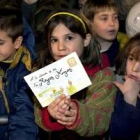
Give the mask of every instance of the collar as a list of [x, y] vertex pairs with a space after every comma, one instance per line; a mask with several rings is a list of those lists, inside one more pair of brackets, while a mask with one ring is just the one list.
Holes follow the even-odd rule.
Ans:
[[99, 66], [92, 67], [88, 66], [84, 66], [85, 69], [89, 77], [90, 76], [91, 76], [98, 72], [100, 69], [101, 71], [101, 67]]
[[[10, 68], [11, 69], [14, 68], [21, 60], [23, 62], [28, 70], [31, 71], [31, 57], [29, 51], [25, 48], [27, 47], [21, 46], [17, 51], [16, 55], [15, 55], [14, 59], [10, 65], [9, 69]], [[0, 75], [3, 75], [4, 73], [2, 69], [0, 67]]]

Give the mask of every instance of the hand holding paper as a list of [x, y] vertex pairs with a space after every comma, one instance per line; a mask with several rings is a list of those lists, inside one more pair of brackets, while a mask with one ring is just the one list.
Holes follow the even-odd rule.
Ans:
[[65, 105], [65, 100], [69, 97], [67, 97], [63, 94], [61, 95], [51, 103], [48, 107], [48, 111], [51, 116], [55, 119], [56, 119], [56, 120], [64, 117], [65, 116], [64, 112], [69, 109], [69, 107], [66, 103]]
[[64, 115], [63, 116], [59, 116], [57, 119], [57, 122], [63, 125], [67, 126], [71, 125], [75, 122], [77, 115], [78, 109], [75, 103], [76, 102], [71, 101], [70, 99], [66, 99], [64, 102], [65, 106], [68, 106], [70, 108], [68, 109], [63, 110], [65, 109], [61, 110], [60, 108], [59, 111], [60, 112]]

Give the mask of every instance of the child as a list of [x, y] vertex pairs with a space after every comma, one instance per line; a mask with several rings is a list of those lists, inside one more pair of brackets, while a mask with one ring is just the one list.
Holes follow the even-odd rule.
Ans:
[[117, 68], [118, 75], [119, 74], [124, 75], [124, 77], [125, 81], [123, 83], [115, 82], [115, 85], [119, 88], [116, 103], [115, 109], [112, 115], [112, 117], [110, 127], [110, 133], [112, 137], [112, 140], [138, 140], [138, 136], [140, 135], [140, 98], [139, 100], [140, 94], [140, 33], [138, 33], [138, 34], [131, 38], [119, 55], [116, 68]]
[[[75, 51], [77, 53], [83, 64], [87, 73], [92, 81], [92, 85], [85, 89], [77, 93], [71, 97], [73, 99], [69, 99], [63, 95], [59, 97], [47, 107], [42, 109], [40, 107], [37, 111], [37, 105], [36, 108], [36, 121], [41, 127], [47, 131], [59, 131], [55, 133], [50, 139], [54, 139], [61, 140], [63, 139], [68, 140], [79, 140], [88, 139], [86, 137], [92, 137], [98, 135], [102, 135], [108, 128], [111, 114], [113, 110], [115, 96], [116, 90], [111, 82], [115, 77], [113, 73], [109, 67], [103, 69], [100, 64], [100, 55], [99, 48], [95, 44], [92, 34], [90, 25], [87, 19], [80, 13], [73, 10], [71, 11], [67, 10], [63, 11], [57, 11], [50, 16], [46, 22], [46, 26], [45, 30], [46, 34], [45, 36], [46, 40], [46, 45], [44, 49], [44, 64], [43, 66], [47, 65], [62, 58], [63, 57]], [[74, 115], [67, 115], [67, 111], [72, 114]], [[65, 119], [70, 121], [65, 122]]]
[[122, 48], [127, 41], [128, 41], [128, 37], [125, 34], [121, 33], [118, 34], [119, 25], [118, 18], [118, 9], [114, 1], [115, 0], [87, 0], [84, 6], [83, 10], [83, 14], [91, 21], [92, 25], [92, 29], [100, 45], [100, 52], [103, 53], [107, 54], [109, 61], [110, 65], [113, 66], [114, 66], [115, 62], [115, 60], [119, 52], [120, 48]]
[[30, 73], [31, 69], [31, 65], [32, 59], [31, 61], [30, 53], [25, 46], [22, 46], [23, 34], [23, 30], [22, 15], [18, 12], [14, 10], [6, 9], [0, 9], [0, 98], [0, 118], [2, 118], [6, 116], [8, 116], [8, 122], [1, 122], [0, 129], [0, 139], [3, 140], [25, 140], [29, 139], [32, 140], [36, 140], [37, 132], [37, 127], [34, 120], [33, 104], [30, 98], [32, 94], [29, 88], [23, 78], [26, 75]]
[[78, 3], [80, 12], [84, 11], [83, 10], [83, 6], [84, 8], [85, 2], [88, 0], [78, 0]]
[[17, 9], [22, 11], [23, 16], [29, 24], [30, 26], [33, 30], [35, 37], [35, 49], [37, 53], [37, 55], [41, 55], [39, 54], [41, 53], [43, 48], [42, 47], [43, 37], [42, 37], [44, 29], [44, 24], [43, 24], [47, 16], [55, 9], [62, 7], [70, 7], [76, 9], [78, 9], [78, 1], [76, 0], [7, 0], [7, 2], [4, 6], [7, 8]]

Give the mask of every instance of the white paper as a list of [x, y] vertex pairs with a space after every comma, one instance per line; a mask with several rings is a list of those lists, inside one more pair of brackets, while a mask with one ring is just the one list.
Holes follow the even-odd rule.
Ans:
[[85, 88], [90, 85], [91, 85], [91, 82], [83, 66], [76, 53], [75, 52], [55, 62], [28, 75], [24, 77], [25, 80], [33, 92], [36, 97], [39, 101], [42, 107], [46, 107], [60, 95], [62, 94], [69, 95], [75, 94], [77, 92]]

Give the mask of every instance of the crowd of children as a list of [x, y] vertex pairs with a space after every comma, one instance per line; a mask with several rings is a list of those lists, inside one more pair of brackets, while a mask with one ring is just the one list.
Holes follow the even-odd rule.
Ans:
[[[5, 140], [78, 140], [138, 140], [140, 136], [140, 123], [139, 119], [140, 115], [140, 55], [140, 32], [129, 39], [125, 33], [120, 32], [119, 20], [119, 8], [115, 0], [75, 0], [75, 2], [71, 0], [20, 0], [15, 1], [5, 0], [0, 3], [0, 107], [0, 139]], [[46, 107], [42, 108], [24, 79], [25, 76], [40, 68], [48, 65], [72, 53], [76, 52], [82, 63], [92, 83], [90, 86], [69, 97], [63, 94], [56, 98], [51, 104]], [[117, 75], [120, 76], [118, 81]]]

